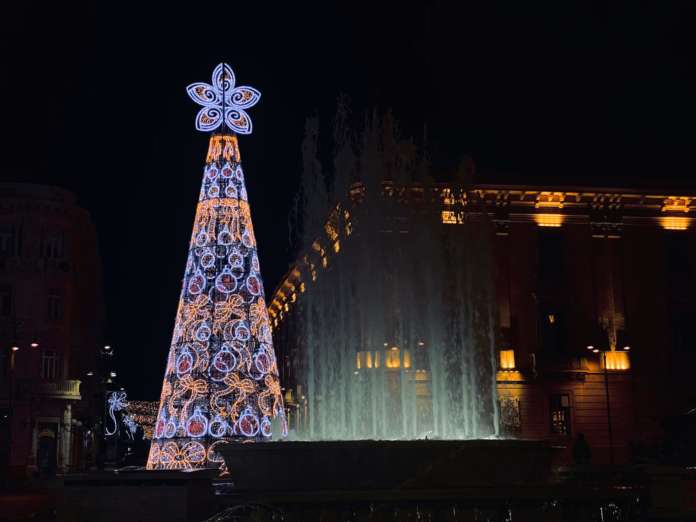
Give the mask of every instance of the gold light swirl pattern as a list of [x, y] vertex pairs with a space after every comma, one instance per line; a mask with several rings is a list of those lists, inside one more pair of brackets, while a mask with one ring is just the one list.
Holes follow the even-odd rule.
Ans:
[[236, 137], [232, 135], [213, 135], [210, 141], [203, 181], [192, 234], [182, 291], [178, 308], [147, 465], [148, 469], [188, 469], [219, 466], [221, 459], [218, 450], [222, 444], [263, 440], [271, 437], [271, 420], [278, 416], [281, 432], [287, 432], [277, 368], [250, 212]]

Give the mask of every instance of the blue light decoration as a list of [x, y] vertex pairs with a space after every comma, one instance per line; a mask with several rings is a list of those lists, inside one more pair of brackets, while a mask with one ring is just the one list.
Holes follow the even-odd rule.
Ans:
[[234, 132], [240, 134], [252, 134], [252, 122], [245, 110], [255, 105], [260, 100], [260, 91], [248, 86], [241, 86], [235, 87], [235, 74], [229, 65], [221, 63], [214, 69], [212, 77], [212, 85], [202, 82], [193, 83], [187, 87], [187, 91], [192, 100], [202, 106], [196, 118], [196, 129], [203, 132], [214, 131], [224, 123]]
[[107, 402], [109, 410], [109, 414], [111, 421], [112, 429], [109, 428], [108, 423], [104, 428], [104, 432], [106, 436], [111, 436], [116, 434], [120, 428], [116, 417], [118, 413], [126, 409], [127, 405], [126, 394], [125, 392], [111, 392], [108, 396]]
[[218, 450], [224, 444], [267, 440], [271, 435], [272, 418], [278, 418], [282, 436], [288, 433], [255, 238], [236, 134], [249, 134], [252, 130], [251, 120], [244, 110], [256, 104], [260, 96], [258, 90], [245, 86], [235, 87], [235, 76], [229, 65], [221, 64], [214, 69], [212, 84], [194, 83], [187, 88], [188, 95], [203, 107], [197, 115], [196, 128], [202, 131], [223, 131], [211, 135], [178, 308], [147, 465], [147, 469], [190, 469], [221, 466], [222, 458]]

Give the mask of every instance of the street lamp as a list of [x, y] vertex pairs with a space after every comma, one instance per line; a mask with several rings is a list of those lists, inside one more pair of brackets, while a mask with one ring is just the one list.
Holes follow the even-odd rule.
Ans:
[[[10, 364], [9, 387], [9, 398], [8, 402], [9, 406], [9, 431], [10, 429], [8, 444], [8, 452], [11, 456], [12, 452], [13, 433], [14, 405], [15, 373], [15, 357], [20, 348], [19, 344], [13, 344], [10, 348]], [[29, 344], [33, 348], [39, 347], [37, 342], [33, 342]]]
[[608, 373], [606, 357], [606, 348], [603, 351], [602, 348], [607, 346], [609, 339], [606, 331], [598, 323], [591, 326], [590, 341], [585, 347], [594, 354], [602, 353], [600, 364], [603, 366], [607, 417], [607, 425], [609, 442], [610, 462], [613, 466], [614, 462], [614, 451], [613, 436], [611, 412]]
[[617, 339], [616, 344], [617, 349], [622, 349], [620, 350], [628, 351], [631, 349], [632, 341], [629, 334], [626, 330], [618, 330], [617, 333]]

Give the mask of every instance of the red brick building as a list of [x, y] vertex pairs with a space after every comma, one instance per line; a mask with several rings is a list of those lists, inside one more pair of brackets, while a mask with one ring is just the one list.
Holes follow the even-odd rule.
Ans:
[[[594, 462], [629, 462], [657, 448], [664, 437], [663, 422], [667, 417], [684, 414], [696, 405], [696, 394], [689, 378], [696, 361], [696, 341], [692, 325], [696, 320], [691, 297], [696, 289], [696, 240], [692, 223], [696, 193], [682, 190], [644, 190], [592, 187], [562, 187], [475, 185], [461, 188], [448, 184], [396, 186], [386, 181], [380, 196], [439, 215], [443, 227], [457, 227], [470, 215], [489, 215], [480, 224], [490, 228], [499, 329], [497, 387], [501, 433], [506, 436], [553, 440], [561, 449], [560, 460], [571, 461], [573, 443], [581, 432], [588, 440]], [[304, 349], [295, 334], [296, 309], [302, 306], [303, 293], [313, 292], [313, 279], [322, 278], [322, 270], [329, 270], [359, 225], [351, 223], [350, 213], [364, 201], [362, 186], [354, 186], [350, 202], [333, 212], [345, 212], [345, 226], [332, 229], [330, 215], [326, 230], [309, 252], [303, 252], [274, 293], [269, 304], [292, 426], [301, 434], [306, 424], [307, 387], [296, 364]]]
[[78, 206], [74, 194], [59, 188], [32, 184], [4, 183], [0, 185], [0, 468], [17, 473], [31, 472], [40, 469], [48, 472], [73, 469], [86, 458], [83, 451], [90, 436], [87, 426], [91, 422], [90, 389], [84, 382], [95, 368], [97, 352], [102, 340], [103, 312], [101, 269], [95, 230], [87, 212]]

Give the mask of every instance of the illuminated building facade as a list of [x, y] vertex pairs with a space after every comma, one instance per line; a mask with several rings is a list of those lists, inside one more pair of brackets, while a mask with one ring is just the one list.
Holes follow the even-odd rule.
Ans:
[[[562, 448], [560, 460], [571, 461], [573, 443], [580, 432], [587, 438], [595, 462], [629, 462], [661, 444], [663, 419], [693, 409], [696, 398], [689, 381], [696, 361], [696, 342], [691, 326], [696, 319], [693, 306], [696, 241], [692, 226], [695, 193], [676, 190], [652, 191], [590, 187], [549, 187], [473, 184], [398, 184], [382, 181], [379, 198], [393, 202], [385, 206], [397, 218], [407, 206], [426, 220], [436, 217], [442, 227], [481, 226], [489, 233], [495, 292], [498, 418], [501, 436], [554, 440]], [[339, 263], [341, 254], [360, 232], [359, 207], [372, 204], [364, 184], [354, 184], [347, 202], [334, 207], [314, 244], [298, 258], [276, 290], [269, 305], [286, 397], [290, 428], [301, 436], [308, 432], [312, 413], [309, 383], [299, 365], [307, 349], [299, 332], [304, 300]], [[429, 338], [423, 338], [416, 347], [391, 351], [390, 346], [368, 346], [354, 354], [354, 373], [410, 371], [418, 382], [420, 396], [429, 396], [429, 372], [413, 354], [428, 349]], [[409, 241], [408, 231], [383, 226], [382, 237], [393, 235]], [[427, 267], [428, 255], [423, 254], [423, 265]]]
[[94, 404], [87, 373], [95, 368], [98, 349], [102, 340], [103, 306], [100, 259], [98, 253], [95, 229], [87, 212], [79, 207], [73, 194], [60, 188], [32, 184], [4, 183], [0, 185], [0, 469], [17, 474], [76, 470], [94, 462]]

